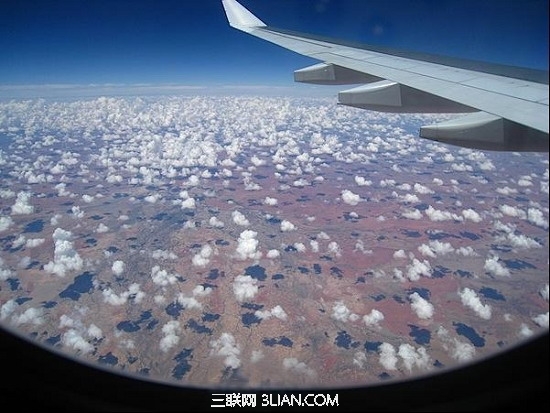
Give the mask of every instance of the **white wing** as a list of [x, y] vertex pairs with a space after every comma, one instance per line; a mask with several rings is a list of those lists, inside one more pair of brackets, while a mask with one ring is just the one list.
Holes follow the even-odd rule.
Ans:
[[341, 44], [329, 39], [325, 40], [306, 35], [269, 27], [235, 0], [222, 0], [229, 23], [233, 27], [306, 56], [319, 60], [323, 63], [294, 72], [295, 81], [320, 84], [346, 84], [367, 83], [362, 86], [340, 92], [338, 98], [341, 104], [367, 109], [390, 112], [439, 113], [476, 112], [458, 119], [436, 125], [423, 126], [420, 131], [421, 137], [466, 147], [494, 150], [535, 151], [548, 151], [549, 115], [549, 98], [548, 73], [543, 71], [399, 51], [376, 47], [354, 47]]

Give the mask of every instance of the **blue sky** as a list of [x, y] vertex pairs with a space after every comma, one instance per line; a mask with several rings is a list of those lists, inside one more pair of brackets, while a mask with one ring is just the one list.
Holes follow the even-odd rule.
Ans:
[[[111, 0], [107, 1], [53, 0], [5, 0], [0, 3], [0, 85], [75, 84], [178, 84], [195, 85], [260, 84], [291, 85], [293, 71], [316, 62], [229, 28], [220, 0]], [[241, 0], [243, 4], [267, 23], [273, 26], [368, 43], [515, 65], [548, 69], [548, 0]]]

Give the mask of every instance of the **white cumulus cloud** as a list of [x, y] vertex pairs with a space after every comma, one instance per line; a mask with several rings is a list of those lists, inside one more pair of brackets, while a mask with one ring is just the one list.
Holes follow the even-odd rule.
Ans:
[[487, 320], [491, 318], [492, 313], [492, 309], [490, 305], [482, 303], [475, 291], [469, 288], [464, 288], [459, 294], [463, 305], [470, 308], [480, 317]]
[[427, 300], [423, 298], [416, 292], [410, 294], [409, 297], [411, 301], [411, 307], [416, 314], [420, 319], [428, 319], [433, 317], [434, 310], [434, 306]]
[[49, 262], [44, 267], [45, 271], [55, 274], [60, 277], [64, 277], [68, 271], [79, 271], [83, 266], [83, 260], [74, 248], [73, 244], [70, 240], [72, 236], [72, 233], [61, 228], [57, 228], [52, 235], [54, 242], [54, 260]]

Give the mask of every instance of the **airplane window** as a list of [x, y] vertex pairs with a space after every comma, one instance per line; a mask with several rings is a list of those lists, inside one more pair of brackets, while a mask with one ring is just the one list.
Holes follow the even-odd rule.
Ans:
[[[484, 147], [455, 140], [456, 145], [418, 137], [421, 127], [454, 121], [472, 113], [427, 113], [413, 106], [427, 98], [400, 90], [402, 101], [414, 97], [408, 110], [362, 110], [337, 92], [369, 83], [364, 79], [338, 86], [292, 83], [291, 71], [318, 63], [230, 28], [221, 1], [199, 2], [43, 2], [9, 2], [0, 6], [0, 43], [5, 57], [0, 73], [0, 325], [52, 351], [138, 378], [194, 387], [259, 389], [282, 388], [335, 388], [376, 385], [441, 372], [500, 353], [548, 332], [549, 259], [548, 252], [548, 117], [543, 150], [495, 150], [501, 132], [473, 132], [493, 140]], [[241, 1], [248, 11], [274, 26], [387, 47], [532, 68], [528, 76], [543, 73], [542, 89], [527, 90], [520, 99], [548, 101], [548, 2], [397, 1], [402, 11], [384, 1], [287, 1], [277, 2]], [[471, 87], [509, 95], [497, 82], [484, 77]], [[504, 131], [523, 133], [520, 119], [500, 115]], [[530, 81], [505, 74], [515, 84]], [[251, 18], [240, 16], [245, 28]]]

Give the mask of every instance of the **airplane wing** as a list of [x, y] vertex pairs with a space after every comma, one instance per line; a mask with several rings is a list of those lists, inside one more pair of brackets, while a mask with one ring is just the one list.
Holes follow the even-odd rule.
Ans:
[[349, 46], [332, 40], [269, 27], [235, 0], [222, 0], [229, 23], [232, 27], [296, 52], [323, 62], [294, 72], [295, 81], [318, 84], [365, 84], [339, 93], [338, 100], [340, 104], [371, 110], [402, 113], [469, 113], [462, 117], [433, 125], [421, 126], [420, 137], [464, 147], [488, 150], [549, 152], [549, 97], [548, 72], [530, 69], [386, 49], [381, 47], [361, 46]]

